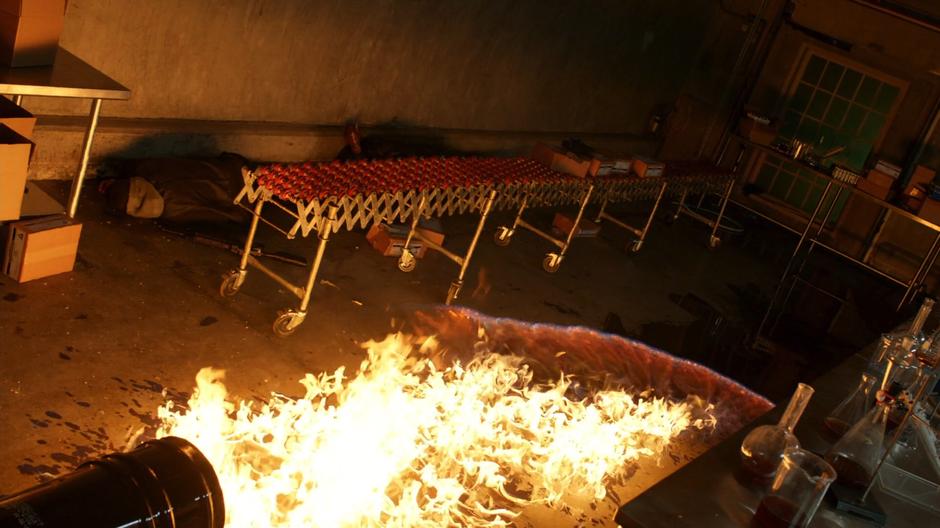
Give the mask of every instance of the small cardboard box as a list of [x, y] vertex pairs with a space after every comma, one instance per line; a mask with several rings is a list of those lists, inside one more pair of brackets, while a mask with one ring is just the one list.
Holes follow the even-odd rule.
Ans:
[[918, 213], [918, 216], [936, 225], [940, 225], [940, 201], [934, 200], [928, 197], [924, 201]]
[[28, 167], [33, 145], [29, 140], [4, 125], [0, 124], [0, 221], [16, 220], [20, 218], [22, 201], [27, 179]]
[[36, 119], [31, 113], [4, 97], [0, 97], [0, 124], [5, 125], [14, 131], [27, 139], [32, 140]]
[[[874, 180], [870, 178], [862, 178], [856, 183], [856, 188], [868, 194], [876, 197], [882, 200], [886, 200], [891, 190], [891, 186], [889, 185], [885, 186], [880, 184], [880, 180]], [[893, 183], [894, 180], [889, 180]]]
[[[405, 230], [403, 235], [399, 229], [378, 223], [372, 226], [367, 233], [366, 237], [372, 247], [384, 256], [396, 257], [401, 256], [405, 243], [407, 232]], [[409, 247], [410, 250], [415, 257], [419, 259], [424, 257], [427, 249], [421, 240], [413, 238]]]
[[871, 169], [868, 173], [865, 179], [867, 180], [872, 184], [881, 187], [890, 187], [894, 185], [896, 177], [876, 169]]
[[641, 177], [661, 177], [665, 170], [665, 164], [655, 160], [641, 156], [636, 156], [633, 160], [632, 167], [635, 174]]
[[[554, 217], [552, 225], [555, 230], [566, 237], [574, 226], [574, 219], [571, 217], [562, 213], [556, 213]], [[586, 218], [582, 217], [574, 236], [577, 237], [594, 237], [598, 236], [600, 229], [600, 225], [591, 221]]]
[[601, 160], [597, 159], [582, 159], [551, 146], [544, 143], [537, 143], [533, 149], [530, 157], [556, 171], [572, 175], [578, 177], [595, 176], [600, 168], [601, 164]]
[[50, 65], [54, 62], [58, 46], [58, 41], [64, 26], [64, 18], [67, 0], [0, 0], [0, 64], [13, 67], [36, 66]]
[[24, 282], [70, 271], [74, 268], [82, 225], [63, 215], [54, 215], [15, 222], [8, 227], [5, 255], [3, 261], [3, 272], [18, 282]]
[[755, 143], [769, 146], [777, 136], [777, 131], [771, 126], [746, 116], [744, 116], [739, 123], [738, 131], [742, 136]]
[[934, 170], [919, 164], [915, 169], [905, 188], [905, 195], [914, 196], [919, 196], [919, 192], [927, 184], [931, 183], [934, 179], [936, 175]]
[[897, 179], [900, 175], [901, 171], [901, 167], [898, 166], [884, 160], [878, 160], [874, 168], [876, 170], [887, 175], [893, 179]]

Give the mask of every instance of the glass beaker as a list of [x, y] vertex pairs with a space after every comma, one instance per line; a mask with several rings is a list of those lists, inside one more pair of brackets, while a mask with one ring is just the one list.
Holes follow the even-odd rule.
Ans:
[[839, 484], [858, 489], [865, 489], [873, 477], [874, 469], [878, 464], [883, 453], [884, 437], [892, 399], [883, 402], [879, 402], [860, 420], [848, 430], [845, 434], [827, 453], [825, 458], [837, 471]]
[[795, 427], [807, 405], [814, 391], [811, 386], [800, 383], [790, 400], [788, 405], [777, 425], [764, 425], [756, 427], [746, 436], [741, 445], [741, 458], [744, 469], [754, 476], [761, 478], [771, 478], [774, 474], [786, 449], [799, 447], [799, 442], [793, 433]]
[[760, 502], [751, 523], [754, 528], [801, 528], [807, 526], [815, 514], [830, 485], [836, 477], [836, 470], [822, 458], [806, 450], [796, 448], [787, 450], [783, 455], [769, 492]]
[[868, 373], [863, 373], [859, 384], [856, 389], [834, 408], [832, 412], [824, 419], [824, 427], [837, 438], [840, 438], [871, 409], [874, 399], [873, 389], [877, 381], [876, 377]]

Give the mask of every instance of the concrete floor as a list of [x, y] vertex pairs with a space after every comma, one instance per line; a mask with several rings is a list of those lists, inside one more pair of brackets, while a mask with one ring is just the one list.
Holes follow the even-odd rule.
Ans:
[[[84, 225], [78, 261], [74, 272], [22, 284], [0, 277], [0, 414], [3, 418], [0, 447], [0, 494], [11, 493], [44, 478], [62, 474], [89, 457], [124, 447], [143, 427], [143, 438], [153, 434], [156, 408], [168, 397], [185, 399], [201, 366], [227, 369], [227, 385], [234, 394], [247, 398], [278, 392], [297, 395], [303, 373], [357, 366], [364, 354], [358, 343], [387, 334], [415, 307], [441, 302], [457, 268], [438, 253], [427, 256], [410, 275], [397, 270], [394, 259], [380, 256], [368, 246], [362, 232], [340, 232], [330, 243], [307, 321], [289, 338], [276, 338], [270, 325], [278, 309], [292, 306], [293, 298], [255, 271], [237, 296], [225, 300], [217, 293], [221, 275], [237, 264], [235, 255], [160, 231], [153, 223], [105, 216], [98, 196], [87, 192], [79, 216]], [[644, 337], [644, 330], [659, 324], [685, 325], [696, 319], [674, 301], [691, 292], [733, 318], [754, 318], [729, 286], [770, 290], [780, 271], [765, 257], [730, 240], [717, 251], [705, 250], [706, 228], [685, 218], [670, 227], [657, 221], [644, 249], [634, 256], [624, 251], [626, 235], [608, 226], [598, 239], [578, 239], [558, 273], [548, 276], [539, 266], [548, 244], [522, 231], [506, 249], [493, 245], [489, 234], [509, 216], [503, 212], [492, 219], [480, 244], [461, 303], [487, 314], [527, 320], [602, 328], [612, 312], [619, 318], [626, 334]], [[472, 216], [444, 219], [448, 246], [464, 248], [475, 226]], [[313, 240], [284, 241], [265, 229], [261, 238], [268, 248], [311, 254]], [[277, 266], [299, 282], [306, 272], [298, 267]], [[481, 280], [492, 288], [479, 288]]]

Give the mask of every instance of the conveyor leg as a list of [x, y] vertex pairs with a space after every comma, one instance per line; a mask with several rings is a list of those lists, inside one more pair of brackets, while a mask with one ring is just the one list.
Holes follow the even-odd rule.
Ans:
[[257, 230], [258, 225], [266, 199], [264, 195], [259, 195], [254, 210], [249, 230], [242, 253], [238, 269], [231, 271], [224, 276], [220, 289], [221, 296], [227, 297], [236, 294], [246, 279], [249, 260], [253, 247], [253, 243]]
[[337, 220], [338, 207], [332, 205], [328, 211], [328, 215], [326, 219], [321, 220], [318, 232], [319, 241], [313, 262], [311, 266], [307, 281], [300, 304], [297, 310], [286, 310], [277, 317], [273, 325], [274, 331], [277, 335], [282, 337], [292, 334], [305, 319], [311, 296], [327, 244]]
[[640, 250], [650, 229], [659, 206], [664, 196], [668, 184], [664, 181], [661, 186], [645, 224], [638, 238], [631, 243], [630, 250], [635, 253]]
[[508, 228], [504, 226], [499, 226], [494, 236], [494, 242], [499, 246], [507, 246], [510, 242], [513, 235], [521, 220], [522, 215], [525, 210], [527, 205], [528, 195], [523, 197], [523, 198], [518, 211], [511, 228]]
[[426, 194], [422, 192], [421, 197], [414, 211], [410, 229], [398, 261], [398, 266], [401, 271], [405, 272], [409, 272], [414, 270], [416, 266], [416, 259], [409, 248], [414, 237], [426, 203]]
[[728, 184], [723, 194], [722, 200], [719, 212], [711, 231], [708, 242], [708, 247], [715, 250], [720, 244], [720, 239], [717, 235], [717, 233], [733, 188], [734, 180], [730, 179]]
[[608, 201], [606, 197], [602, 202], [599, 210], [594, 221], [595, 223], [600, 224], [603, 218]]
[[557, 271], [569, 248], [572, 240], [578, 231], [584, 212], [589, 202], [595, 186], [591, 184], [582, 199], [580, 205], [579, 210], [574, 221], [573, 225], [561, 247], [560, 252], [556, 253], [552, 252], [548, 253], [543, 261], [543, 269], [549, 273], [553, 273]]
[[457, 279], [451, 283], [445, 303], [449, 306], [458, 297], [463, 284], [465, 274], [491, 209], [496, 197], [496, 191], [492, 190], [483, 206], [479, 222], [466, 254], [463, 258]]
[[685, 206], [685, 202], [688, 193], [688, 189], [684, 188], [680, 194], [679, 202], [675, 212], [671, 217], [671, 221], [673, 222], [677, 221], [682, 212], [682, 211]]

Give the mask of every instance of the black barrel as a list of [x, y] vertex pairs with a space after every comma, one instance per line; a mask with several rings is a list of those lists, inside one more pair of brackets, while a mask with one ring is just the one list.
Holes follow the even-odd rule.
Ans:
[[168, 437], [144, 443], [129, 453], [114, 453], [84, 464], [71, 473], [0, 500], [0, 528], [74, 527], [79, 528], [223, 528], [225, 517], [222, 491], [212, 466], [197, 448], [187, 441], [176, 437]]

